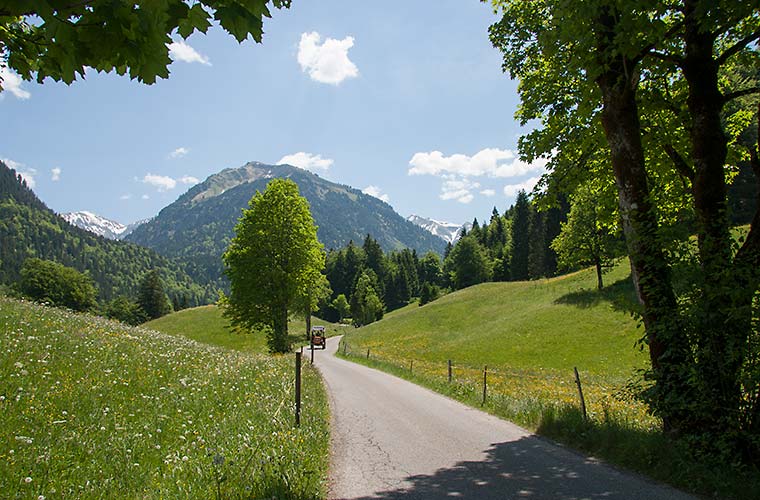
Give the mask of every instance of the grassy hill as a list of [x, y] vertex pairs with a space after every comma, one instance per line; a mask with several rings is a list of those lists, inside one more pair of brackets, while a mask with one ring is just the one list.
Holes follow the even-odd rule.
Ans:
[[[215, 305], [208, 305], [175, 312], [144, 324], [143, 327], [173, 335], [180, 335], [202, 343], [220, 346], [239, 351], [259, 353], [267, 352], [266, 338], [264, 332], [257, 332], [249, 334], [234, 333], [229, 329], [227, 320], [222, 317], [221, 310]], [[290, 320], [289, 331], [291, 341], [295, 344], [305, 341], [305, 320]], [[331, 336], [344, 332], [345, 328], [312, 316], [312, 326], [325, 326], [327, 335]]]
[[305, 363], [303, 408], [301, 428], [293, 428], [293, 358], [241, 353], [150, 330], [0, 297], [0, 412], [3, 424], [0, 428], [0, 488], [3, 498], [256, 498], [312, 499], [324, 497], [329, 435], [327, 399], [317, 373]]
[[387, 315], [386, 319], [351, 332], [346, 338], [350, 346], [391, 359], [443, 362], [451, 358], [457, 365], [475, 366], [505, 366], [518, 369], [546, 369], [572, 372], [573, 366], [595, 375], [625, 378], [636, 368], [644, 367], [648, 361], [647, 355], [633, 346], [642, 333], [629, 312], [634, 305], [635, 297], [627, 266], [621, 263], [605, 276], [609, 286], [601, 292], [597, 292], [592, 269], [552, 279], [528, 282], [486, 283], [455, 292], [422, 307], [413, 305]]

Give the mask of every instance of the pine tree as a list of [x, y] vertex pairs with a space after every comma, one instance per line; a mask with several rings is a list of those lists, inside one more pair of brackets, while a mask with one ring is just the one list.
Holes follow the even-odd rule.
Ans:
[[171, 305], [165, 293], [159, 270], [153, 269], [145, 275], [140, 285], [138, 300], [138, 304], [149, 320], [158, 318], [171, 312]]
[[528, 263], [529, 279], [536, 279], [546, 276], [547, 272], [546, 265], [546, 247], [547, 249], [545, 213], [537, 211], [531, 204], [530, 208], [529, 235], [529, 254]]
[[529, 231], [530, 203], [527, 195], [524, 190], [519, 190], [513, 212], [511, 234], [511, 251], [510, 268], [512, 280], [526, 280], [529, 276], [528, 264], [530, 249], [529, 242], [530, 236]]

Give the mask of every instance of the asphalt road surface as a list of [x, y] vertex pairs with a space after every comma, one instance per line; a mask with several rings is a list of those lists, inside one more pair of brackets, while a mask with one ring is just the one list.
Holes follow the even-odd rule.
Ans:
[[608, 499], [643, 500], [677, 500], [694, 498], [677, 490], [611, 467], [540, 438], [517, 426], [385, 373], [333, 357], [340, 339], [330, 338], [325, 351], [315, 351], [315, 363], [323, 374], [328, 389], [332, 414], [332, 433], [329, 499], [376, 499], [421, 500], [450, 498], [479, 500], [538, 499], [555, 500]]

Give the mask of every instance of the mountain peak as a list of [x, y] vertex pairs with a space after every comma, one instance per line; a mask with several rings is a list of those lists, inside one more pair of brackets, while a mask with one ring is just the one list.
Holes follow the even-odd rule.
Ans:
[[210, 176], [203, 182], [192, 189], [187, 193], [191, 195], [191, 203], [197, 203], [218, 196], [229, 190], [242, 184], [254, 182], [260, 179], [264, 179], [281, 176], [273, 173], [286, 167], [291, 169], [298, 168], [288, 165], [270, 165], [255, 161], [251, 161], [240, 167], [234, 168], [227, 168], [217, 173]]
[[62, 218], [72, 225], [109, 239], [116, 240], [122, 239], [130, 233], [137, 227], [151, 219], [144, 219], [128, 225], [123, 224], [106, 218], [89, 211], [84, 210], [80, 211], [60, 214]]
[[338, 249], [350, 241], [361, 242], [369, 233], [386, 251], [408, 247], [416, 249], [420, 253], [431, 251], [442, 252], [445, 245], [444, 241], [404, 219], [388, 204], [355, 188], [327, 180], [307, 170], [290, 165], [269, 165], [258, 162], [249, 162], [239, 168], [228, 168], [210, 176], [163, 209], [151, 222], [140, 227], [126, 239], [156, 250], [160, 253], [196, 263], [193, 273], [219, 282], [224, 287], [221, 256], [234, 236], [234, 227], [241, 214], [257, 191], [264, 191], [271, 178], [289, 178], [297, 184], [301, 195], [308, 200], [318, 231], [318, 237], [327, 249]]
[[423, 217], [415, 214], [413, 214], [406, 218], [407, 220], [424, 229], [434, 235], [442, 238], [446, 241], [453, 244], [459, 239], [462, 227], [467, 228], [471, 227], [471, 223], [460, 224], [440, 221], [435, 219]]

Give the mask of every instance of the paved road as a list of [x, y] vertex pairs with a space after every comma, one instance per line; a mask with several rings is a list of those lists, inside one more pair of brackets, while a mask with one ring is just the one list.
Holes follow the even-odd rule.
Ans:
[[330, 338], [325, 351], [315, 351], [315, 361], [327, 384], [332, 412], [331, 475], [329, 499], [391, 499], [398, 500], [455, 498], [476, 500], [504, 499], [574, 499], [677, 500], [694, 498], [681, 492], [620, 471], [550, 443], [514, 425], [387, 374], [333, 357], [339, 338]]

